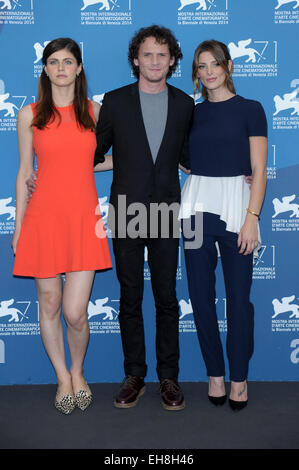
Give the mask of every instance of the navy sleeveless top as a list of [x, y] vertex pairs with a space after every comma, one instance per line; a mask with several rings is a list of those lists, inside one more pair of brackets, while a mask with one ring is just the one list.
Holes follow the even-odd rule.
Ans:
[[249, 136], [267, 136], [267, 123], [265, 113], [261, 104], [257, 101], [246, 99], [236, 94], [235, 96], [225, 101], [217, 102], [211, 102], [207, 100], [195, 106], [194, 117], [189, 139], [190, 151], [190, 162], [191, 174], [216, 177], [247, 175], [251, 174], [250, 152], [249, 141]]

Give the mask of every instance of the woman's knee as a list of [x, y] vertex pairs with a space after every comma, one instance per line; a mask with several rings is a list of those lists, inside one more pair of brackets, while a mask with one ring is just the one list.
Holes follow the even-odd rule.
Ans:
[[40, 316], [45, 316], [48, 318], [54, 318], [58, 315], [60, 314], [61, 306], [61, 292], [57, 292], [49, 291], [47, 292], [43, 292], [39, 294], [39, 310]]
[[76, 306], [71, 307], [63, 306], [63, 314], [67, 325], [79, 331], [80, 331], [85, 327], [88, 322], [86, 308], [80, 307], [74, 307]]

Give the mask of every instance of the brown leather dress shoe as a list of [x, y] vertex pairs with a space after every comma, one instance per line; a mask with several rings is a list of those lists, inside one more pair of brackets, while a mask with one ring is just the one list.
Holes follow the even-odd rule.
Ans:
[[143, 377], [133, 376], [126, 376], [123, 381], [121, 385], [118, 393], [114, 401], [114, 406], [118, 408], [129, 408], [133, 407], [137, 404], [139, 397], [143, 395], [145, 391], [145, 385]]
[[160, 384], [160, 390], [162, 401], [163, 408], [167, 410], [181, 410], [185, 408], [185, 404], [184, 397], [183, 393], [179, 385], [176, 380], [172, 379], [163, 379]]

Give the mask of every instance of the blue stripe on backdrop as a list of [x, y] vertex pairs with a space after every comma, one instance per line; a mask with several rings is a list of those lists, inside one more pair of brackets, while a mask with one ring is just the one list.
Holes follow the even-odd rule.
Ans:
[[[298, 183], [299, 177], [298, 150], [299, 106], [298, 96], [299, 84], [298, 58], [296, 49], [299, 19], [299, 2], [283, 0], [252, 1], [226, 0], [109, 0], [102, 1], [80, 0], [0, 0], [0, 136], [1, 140], [0, 185], [0, 384], [50, 383], [55, 381], [55, 376], [42, 346], [38, 321], [38, 306], [34, 280], [12, 278], [13, 256], [10, 247], [15, 212], [15, 181], [18, 164], [16, 125], [17, 112], [23, 106], [35, 100], [38, 78], [41, 71], [41, 55], [46, 42], [58, 36], [71, 36], [81, 45], [89, 86], [89, 96], [100, 102], [105, 92], [133, 81], [127, 58], [127, 45], [134, 32], [141, 27], [154, 23], [162, 24], [173, 30], [180, 42], [184, 57], [170, 83], [192, 95], [191, 67], [194, 49], [204, 39], [215, 38], [228, 44], [235, 63], [234, 80], [238, 94], [261, 101], [265, 108], [269, 125], [268, 186], [261, 223], [263, 246], [255, 265], [252, 298], [255, 305], [255, 352], [251, 362], [249, 380], [299, 380], [299, 301], [297, 240], [299, 227]], [[121, 342], [118, 323], [119, 287], [114, 269], [107, 273], [97, 273], [88, 310], [91, 332], [91, 337], [85, 363], [86, 377], [91, 382], [120, 381], [123, 375]], [[181, 246], [177, 278], [177, 292], [180, 303], [181, 381], [206, 380], [206, 375], [197, 340], [187, 288], [183, 251]], [[155, 365], [155, 313], [147, 261], [144, 272], [145, 285], [144, 312], [149, 370], [148, 380], [156, 380]], [[217, 309], [223, 343], [226, 335], [225, 294], [220, 265], [217, 266]], [[110, 190], [111, 173], [96, 174], [96, 182], [104, 216]], [[181, 174], [181, 183], [186, 179]]]

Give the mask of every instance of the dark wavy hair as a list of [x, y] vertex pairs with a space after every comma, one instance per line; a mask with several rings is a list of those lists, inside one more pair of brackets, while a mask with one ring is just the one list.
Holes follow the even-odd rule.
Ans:
[[[53, 122], [56, 114], [61, 120], [61, 116], [58, 110], [54, 105], [52, 97], [52, 92], [51, 83], [43, 67], [43, 69], [38, 84], [38, 99], [35, 110], [35, 116], [31, 125], [41, 129], [45, 128], [49, 122]], [[76, 78], [75, 84], [74, 101], [73, 101], [76, 120], [80, 127], [87, 129], [95, 130], [95, 124], [89, 113], [89, 109], [87, 91], [87, 83], [85, 73], [82, 65], [82, 69], [80, 73]], [[58, 38], [51, 41], [44, 49], [42, 59], [43, 66], [47, 65], [48, 57], [59, 50], [66, 49], [72, 53], [76, 60], [78, 65], [82, 64], [82, 58], [80, 48], [76, 42], [69, 38]]]
[[[222, 42], [212, 39], [203, 42], [199, 44], [195, 51], [194, 56], [192, 67], [192, 78], [194, 85], [194, 93], [195, 95], [197, 90], [200, 91], [200, 85], [198, 77], [198, 65], [199, 57], [202, 52], [210, 52], [221, 67], [222, 67], [226, 74], [226, 78], [225, 83], [227, 87], [232, 93], [236, 93], [232, 78], [233, 68], [233, 63], [230, 71], [228, 62], [232, 60], [228, 49], [226, 45]], [[202, 85], [202, 95], [204, 99], [208, 99], [208, 93], [206, 87]]]
[[166, 78], [170, 78], [174, 72], [177, 66], [178, 62], [183, 56], [179, 45], [177, 40], [173, 34], [170, 30], [164, 27], [156, 25], [153, 25], [148, 27], [140, 29], [130, 41], [129, 48], [128, 59], [133, 71], [134, 76], [139, 79], [139, 67], [134, 64], [134, 59], [138, 58], [139, 49], [141, 44], [149, 37], [154, 37], [159, 44], [167, 44], [168, 46], [171, 58], [174, 58], [174, 64], [169, 67], [169, 71]]

